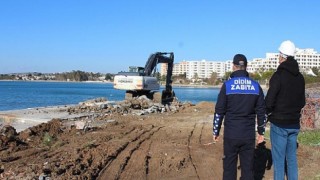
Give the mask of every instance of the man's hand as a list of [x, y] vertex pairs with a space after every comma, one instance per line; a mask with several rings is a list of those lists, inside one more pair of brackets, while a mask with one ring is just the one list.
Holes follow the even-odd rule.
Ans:
[[217, 136], [213, 135], [213, 141], [215, 142], [219, 141], [219, 136]]
[[257, 140], [257, 144], [258, 144], [264, 141], [264, 135], [259, 135], [258, 133]]

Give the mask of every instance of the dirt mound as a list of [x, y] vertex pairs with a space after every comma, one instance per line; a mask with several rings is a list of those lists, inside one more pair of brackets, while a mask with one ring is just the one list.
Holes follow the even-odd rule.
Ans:
[[[43, 123], [39, 125], [32, 127], [29, 128], [19, 133], [19, 138], [26, 141], [29, 139], [33, 139], [34, 142], [35, 140], [35, 138], [38, 137], [42, 137], [47, 133], [51, 136], [56, 136], [64, 131], [62, 129], [62, 124], [60, 119], [53, 119], [47, 123]], [[37, 141], [39, 141], [38, 139]]]
[[195, 107], [200, 109], [203, 110], [211, 110], [212, 113], [214, 110], [215, 104], [211, 102], [201, 101], [203, 102], [199, 102], [199, 103], [195, 105]]
[[[12, 129], [8, 130], [9, 140], [0, 150], [0, 179], [36, 179], [48, 177], [54, 179], [170, 179], [222, 179], [222, 140], [216, 144], [212, 143], [212, 121], [214, 107], [213, 103], [202, 102], [196, 105], [188, 105], [182, 106], [175, 112], [169, 111], [165, 113], [156, 113], [144, 115], [101, 113], [97, 115], [71, 120], [56, 119], [33, 127], [16, 134]], [[309, 167], [309, 163], [319, 162], [320, 158], [315, 151], [307, 150], [301, 145], [298, 150], [299, 159], [304, 158], [299, 164], [299, 168], [305, 171], [299, 172], [304, 177], [315, 177], [318, 166]], [[83, 120], [90, 120], [91, 124], [88, 129], [76, 128], [75, 123]], [[265, 175], [266, 179], [272, 179], [271, 171], [267, 171]]]

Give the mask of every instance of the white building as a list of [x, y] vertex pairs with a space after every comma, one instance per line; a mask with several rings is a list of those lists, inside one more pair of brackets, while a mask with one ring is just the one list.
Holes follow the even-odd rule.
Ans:
[[[219, 77], [221, 77], [225, 74], [226, 70], [225, 62], [221, 62], [211, 61], [202, 60], [200, 61], [183, 61], [179, 63], [174, 64], [173, 71], [173, 75], [178, 75], [186, 73], [186, 78], [189, 79], [200, 78], [198, 79], [210, 78], [213, 72], [216, 72]], [[161, 75], [165, 75], [167, 71], [161, 71]], [[164, 67], [166, 66], [161, 66]]]
[[[192, 79], [196, 76], [201, 79], [206, 78], [210, 78], [212, 72], [216, 72], [219, 77], [223, 77], [226, 72], [232, 71], [232, 60], [228, 60], [224, 62], [210, 61], [203, 60], [199, 61], [189, 61], [183, 60], [182, 62], [174, 64], [173, 71], [173, 75], [178, 75], [186, 73], [187, 79]], [[320, 68], [320, 55], [313, 49], [302, 49], [296, 48], [296, 53], [295, 58], [299, 65], [300, 70], [303, 72], [308, 72], [311, 68], [315, 67]], [[273, 70], [277, 69], [279, 62], [279, 53], [266, 53], [266, 58], [255, 58], [251, 61], [248, 61], [248, 65], [247, 70], [248, 72], [252, 73], [260, 71]], [[161, 68], [161, 75], [166, 75], [167, 65], [162, 63]]]
[[[320, 66], [320, 54], [316, 54], [318, 53], [313, 49], [298, 49], [297, 47], [296, 52], [295, 59], [296, 59], [299, 65], [299, 67], [302, 72], [306, 72], [310, 70], [311, 68], [315, 67], [319, 68]], [[257, 58], [250, 62], [248, 62], [248, 72], [252, 72], [251, 73], [259, 71], [274, 70], [279, 66], [279, 53], [266, 53], [266, 57], [265, 59], [261, 58]]]
[[184, 60], [182, 62], [174, 64], [173, 69], [173, 75], [178, 75], [182, 74], [187, 73], [189, 66], [189, 62]]
[[297, 47], [297, 51], [295, 57], [295, 58], [297, 61], [301, 70], [307, 71], [312, 68], [315, 67], [319, 68], [320, 66], [320, 54], [319, 54], [313, 49], [298, 49]]
[[247, 71], [251, 73], [259, 71], [264, 71], [268, 70], [275, 69], [277, 68], [279, 64], [278, 61], [279, 54], [277, 53], [266, 53], [266, 58], [256, 58], [251, 61], [248, 62], [248, 64]]

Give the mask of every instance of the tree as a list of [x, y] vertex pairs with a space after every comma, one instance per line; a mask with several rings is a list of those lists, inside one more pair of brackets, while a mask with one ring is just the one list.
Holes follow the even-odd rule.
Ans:
[[228, 72], [226, 72], [222, 79], [224, 81], [228, 80], [229, 79], [232, 72], [230, 71]]
[[216, 72], [212, 72], [210, 76], [210, 78], [208, 78], [204, 79], [204, 82], [208, 83], [210, 85], [216, 85], [216, 83], [218, 79], [217, 77], [218, 77]]
[[166, 77], [168, 77], [166, 75], [162, 75], [160, 79], [162, 81], [166, 81]]
[[319, 68], [317, 67], [312, 67], [312, 69], [311, 69], [314, 74], [318, 76], [319, 74]]
[[[4, 74], [0, 74], [0, 80], [12, 80], [16, 78], [16, 76], [14, 75]], [[22, 78], [21, 77], [21, 79], [22, 79]]]
[[272, 76], [274, 72], [274, 70], [270, 70], [263, 72], [261, 75], [261, 80], [268, 82]]
[[320, 81], [320, 76], [315, 76], [309, 75], [305, 73], [302, 73], [304, 77], [305, 81], [306, 84], [317, 83], [319, 83]]
[[67, 72], [59, 74], [61, 73], [59, 73], [54, 76], [56, 76], [56, 80], [65, 81], [69, 80], [72, 81], [87, 81], [89, 79], [90, 73], [87, 73], [82, 71], [76, 70], [78, 71]]
[[113, 80], [114, 77], [115, 76], [109, 73], [108, 72], [105, 76], [105, 80], [110, 80], [108, 81]]
[[193, 77], [195, 80], [197, 82], [199, 78], [198, 73], [194, 73], [194, 77]]
[[257, 81], [260, 81], [261, 79], [261, 74], [257, 72], [253, 73], [249, 73], [251, 74], [249, 76], [253, 79]]
[[186, 78], [186, 73], [182, 74], [176, 75], [174, 75], [172, 77], [173, 82], [185, 83], [187, 79]]
[[158, 71], [157, 73], [156, 71], [155, 76], [159, 82], [161, 79], [161, 75]]

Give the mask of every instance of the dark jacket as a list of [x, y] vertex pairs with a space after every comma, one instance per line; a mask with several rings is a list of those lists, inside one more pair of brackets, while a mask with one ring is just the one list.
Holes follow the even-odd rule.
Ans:
[[264, 95], [262, 90], [259, 84], [255, 81], [249, 78], [248, 72], [244, 70], [239, 70], [232, 73], [229, 80], [224, 83], [221, 88], [217, 101], [215, 108], [215, 112], [213, 126], [213, 134], [217, 136], [219, 135], [219, 133], [223, 119], [225, 118], [224, 123], [224, 137], [228, 138], [237, 139], [255, 139], [255, 129], [256, 115], [258, 118], [258, 134], [264, 134], [265, 116], [265, 108]]
[[266, 104], [268, 116], [268, 120], [273, 123], [277, 125], [298, 125], [301, 116], [300, 111], [304, 107], [305, 103], [305, 83], [304, 78], [299, 71], [298, 63], [294, 59], [293, 57], [288, 57], [288, 59], [280, 64], [277, 69], [277, 70], [273, 75], [270, 80], [269, 87], [266, 98]]

